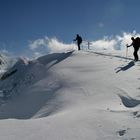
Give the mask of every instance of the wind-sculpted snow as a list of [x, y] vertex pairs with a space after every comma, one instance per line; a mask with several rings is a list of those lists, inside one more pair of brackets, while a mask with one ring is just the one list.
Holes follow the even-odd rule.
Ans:
[[129, 108], [130, 106], [130, 108], [135, 107], [139, 105], [140, 105], [140, 100], [134, 99], [128, 96], [129, 97], [127, 97], [120, 95], [120, 97], [122, 101], [123, 105]]
[[49, 67], [51, 67], [56, 64], [60, 62], [70, 56], [73, 52], [72, 50], [71, 52], [65, 53], [57, 53], [49, 54], [45, 56], [38, 58], [37, 61], [41, 64], [45, 65], [49, 65]]
[[[5, 140], [61, 140], [136, 140], [140, 140], [139, 130], [140, 132], [140, 94], [140, 84], [139, 86], [140, 78], [139, 72], [140, 68], [140, 63], [139, 61], [132, 65], [131, 62], [133, 58], [132, 54], [128, 54], [128, 60], [125, 56], [125, 52], [115, 51], [104, 51], [94, 52], [74, 51], [76, 52], [50, 54], [39, 58], [33, 61], [20, 61], [8, 72], [12, 72], [16, 67], [17, 71], [5, 79], [0, 81], [0, 89], [9, 89], [11, 94], [11, 99], [1, 100], [3, 101], [0, 107], [0, 139]], [[120, 71], [116, 73], [117, 70], [121, 70]]]
[[[49, 101], [54, 98], [55, 98], [55, 91], [57, 91], [60, 87], [61, 86], [60, 82], [54, 79], [54, 81], [53, 82], [53, 77], [51, 72], [48, 71], [48, 69], [70, 56], [73, 52], [70, 52], [66, 53], [60, 53], [50, 54], [42, 57], [36, 60], [28, 62], [22, 59], [20, 59], [7, 73], [7, 77], [5, 73], [5, 77], [1, 80], [0, 84], [0, 88], [3, 93], [4, 94], [2, 99], [7, 100], [6, 107], [4, 107], [8, 110], [4, 113], [0, 114], [0, 119], [13, 118], [26, 119], [31, 118]], [[44, 89], [37, 88], [37, 84], [44, 80], [43, 79], [47, 81], [45, 86]], [[44, 114], [49, 114], [55, 110], [53, 106], [53, 104], [50, 109], [47, 109], [47, 113]], [[11, 106], [10, 104], [12, 103], [8, 100], [13, 97], [14, 103], [13, 101]], [[51, 81], [49, 80], [50, 76], [52, 76]], [[12, 71], [17, 70], [14, 72]]]

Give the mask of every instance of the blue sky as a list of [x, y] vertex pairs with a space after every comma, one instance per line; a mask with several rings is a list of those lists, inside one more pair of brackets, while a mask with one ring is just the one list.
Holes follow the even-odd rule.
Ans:
[[29, 42], [45, 36], [51, 37], [49, 38], [55, 37], [62, 41], [67, 43], [71, 43], [75, 35], [75, 34], [79, 33], [85, 40], [95, 40], [107, 36], [118, 35], [122, 32], [133, 32], [133, 29], [140, 33], [140, 19], [139, 15], [140, 11], [140, 0], [0, 0], [0, 45], [1, 49], [5, 49], [19, 55], [23, 53], [24, 54], [28, 53], [28, 46]]

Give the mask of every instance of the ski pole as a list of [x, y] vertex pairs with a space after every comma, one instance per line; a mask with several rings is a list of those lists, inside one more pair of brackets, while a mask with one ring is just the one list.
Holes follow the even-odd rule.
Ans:
[[128, 47], [127, 46], [129, 45], [126, 45], [126, 60], [127, 62], [128, 52]]

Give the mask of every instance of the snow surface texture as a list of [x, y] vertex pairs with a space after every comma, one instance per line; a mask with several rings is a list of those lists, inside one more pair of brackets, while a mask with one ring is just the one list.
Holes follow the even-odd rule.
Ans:
[[21, 59], [8, 71], [6, 76], [0, 82], [0, 88], [3, 94], [1, 97], [0, 116], [0, 140], [76, 140], [140, 140], [140, 133], [139, 135], [140, 127], [140, 84], [139, 86], [140, 76], [139, 72], [140, 68], [140, 62], [133, 63], [133, 56], [131, 56], [127, 59], [124, 57], [126, 52], [113, 51], [115, 52], [103, 51], [98, 52], [88, 51], [90, 52], [82, 51], [74, 51], [74, 52], [50, 54], [39, 58], [33, 61], [28, 61]]

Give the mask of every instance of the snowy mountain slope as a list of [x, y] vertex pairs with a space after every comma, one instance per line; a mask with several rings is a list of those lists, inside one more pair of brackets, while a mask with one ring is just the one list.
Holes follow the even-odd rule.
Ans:
[[[5, 78], [0, 81], [0, 88], [4, 95], [2, 99], [6, 99], [8, 103], [6, 105], [7, 109], [6, 114], [4, 113], [0, 114], [0, 118], [15, 118], [15, 117], [20, 119], [30, 118], [39, 110], [42, 105], [43, 101], [49, 100], [53, 94], [51, 95], [48, 91], [48, 94], [39, 94], [44, 92], [39, 88], [34, 91], [28, 91], [29, 89], [34, 90], [34, 85], [39, 81], [47, 77], [46, 82], [51, 81], [49, 82], [53, 82], [53, 77], [51, 76], [52, 74], [47, 70], [49, 69], [54, 65], [58, 63], [69, 56], [72, 52], [68, 52], [70, 53], [56, 53], [44, 56], [34, 61], [28, 62], [21, 59], [5, 74], [10, 73], [16, 70], [16, 72], [11, 75], [10, 74]], [[8, 98], [12, 98], [13, 102], [12, 103], [16, 105], [8, 105], [12, 102], [9, 102]], [[47, 89], [48, 90], [49, 90], [49, 86], [46, 85]], [[26, 110], [25, 111], [21, 110], [21, 108]], [[57, 90], [55, 88], [55, 86], [53, 90]], [[21, 92], [25, 90], [25, 93]], [[36, 101], [38, 99], [39, 103]]]
[[22, 65], [18, 64], [12, 68], [17, 68], [17, 72], [0, 82], [1, 89], [4, 88], [11, 87], [17, 82], [16, 88], [13, 89], [11, 99], [6, 100], [0, 107], [0, 139], [5, 140], [39, 140], [37, 139], [46, 140], [102, 140], [139, 140], [140, 137], [139, 133], [140, 129], [139, 116], [140, 118], [140, 98], [139, 93], [140, 89], [139, 82], [140, 78], [139, 74], [140, 66], [140, 62], [136, 63], [132, 62], [132, 56], [126, 60], [122, 52], [109, 52], [105, 51], [99, 52], [93, 52], [75, 51], [75, 52], [52, 54], [39, 58], [36, 60]]
[[1, 75], [9, 69], [16, 63], [17, 59], [18, 58], [14, 58], [6, 55], [2, 53], [0, 53], [0, 78], [1, 76]]

